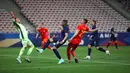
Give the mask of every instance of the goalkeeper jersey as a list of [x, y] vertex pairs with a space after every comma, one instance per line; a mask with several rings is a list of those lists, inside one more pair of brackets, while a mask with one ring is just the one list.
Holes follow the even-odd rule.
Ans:
[[28, 39], [28, 32], [24, 26], [20, 23], [18, 23], [13, 20], [13, 24], [15, 25], [17, 29], [20, 33], [19, 36], [21, 40]]

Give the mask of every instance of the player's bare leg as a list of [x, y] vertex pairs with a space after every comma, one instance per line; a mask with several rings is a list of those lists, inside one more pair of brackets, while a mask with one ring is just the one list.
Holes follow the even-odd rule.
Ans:
[[34, 48], [34, 45], [30, 45], [32, 46], [28, 46], [30, 47], [26, 55], [25, 60], [30, 63], [31, 62], [30, 58], [30, 54], [31, 54]]
[[19, 53], [18, 58], [17, 56], [17, 60], [20, 64], [21, 62], [22, 64], [21, 57], [25, 50], [26, 46], [23, 46]]
[[111, 42], [110, 40], [106, 47], [106, 50], [110, 50], [107, 48], [110, 46]]
[[109, 51], [102, 48], [103, 47], [98, 46], [97, 48], [96, 46], [96, 49], [107, 54], [108, 55], [110, 55], [110, 52]]
[[116, 39], [115, 44], [115, 46], [118, 51], [119, 49], [117, 43], [118, 45], [118, 41]]
[[41, 46], [42, 48], [37, 48], [35, 49], [41, 54], [42, 54], [44, 50], [42, 49], [43, 48], [44, 48], [45, 42], [46, 41], [42, 40]]
[[67, 53], [68, 63], [72, 62], [71, 61], [71, 51], [70, 50], [72, 47], [69, 43], [67, 49]]
[[78, 60], [76, 56], [76, 53], [74, 52], [78, 46], [79, 45], [73, 45], [71, 52], [72, 56], [73, 56], [76, 63], [78, 63]]
[[64, 61], [61, 57], [56, 47], [54, 46], [52, 49], [54, 53], [57, 57], [59, 60], [58, 64], [60, 64], [64, 63]]
[[50, 42], [54, 42], [50, 40], [49, 40], [46, 42], [42, 41], [42, 46], [41, 47], [43, 48], [36, 48], [36, 49], [41, 55], [45, 50], [47, 48], [51, 50], [51, 47], [49, 46]]

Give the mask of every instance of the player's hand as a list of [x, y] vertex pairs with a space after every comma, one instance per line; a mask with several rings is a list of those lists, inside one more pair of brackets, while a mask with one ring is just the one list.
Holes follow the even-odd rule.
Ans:
[[13, 13], [14, 12], [10, 11], [10, 14], [13, 15]]
[[16, 18], [15, 17], [12, 11], [10, 13], [12, 17], [12, 18]]
[[59, 30], [63, 30], [63, 27], [62, 26], [58, 27], [61, 29]]
[[63, 39], [60, 43], [60, 44], [64, 43], [64, 41]]
[[54, 33], [51, 37], [52, 38], [56, 37], [55, 36]]
[[69, 39], [68, 42], [71, 42], [73, 40]]

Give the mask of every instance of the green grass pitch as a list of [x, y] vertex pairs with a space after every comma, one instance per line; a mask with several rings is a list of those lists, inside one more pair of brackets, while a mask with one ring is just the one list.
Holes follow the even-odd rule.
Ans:
[[111, 73], [130, 73], [130, 46], [124, 46], [120, 47], [120, 50], [116, 50], [115, 47], [110, 47], [111, 56], [106, 55], [106, 54], [99, 51], [94, 48], [93, 47], [91, 60], [86, 60], [82, 59], [87, 55], [87, 47], [85, 46], [79, 46], [76, 51], [75, 51], [79, 60], [79, 63], [75, 63], [72, 57], [71, 56], [72, 62], [70, 63], [68, 63], [66, 53], [66, 47], [62, 47], [58, 49], [63, 59], [65, 59], [65, 63], [60, 65], [57, 64], [58, 60], [51, 50], [46, 49], [43, 53], [44, 54], [40, 54], [34, 49], [31, 55], [31, 59], [32, 61], [31, 63], [27, 63], [24, 59], [25, 54], [23, 55], [22, 60], [22, 64], [18, 64], [16, 60], [16, 58], [20, 50], [20, 48], [0, 48], [0, 73]]

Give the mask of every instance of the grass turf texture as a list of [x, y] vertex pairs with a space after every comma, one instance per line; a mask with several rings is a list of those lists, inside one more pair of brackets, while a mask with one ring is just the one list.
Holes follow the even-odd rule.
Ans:
[[34, 49], [31, 55], [31, 59], [32, 61], [31, 63], [27, 63], [24, 59], [25, 54], [23, 55], [22, 60], [22, 64], [18, 64], [16, 60], [16, 58], [20, 50], [20, 48], [0, 48], [0, 73], [81, 73], [79, 72], [86, 73], [111, 73], [109, 72], [116, 73], [130, 73], [130, 48], [129, 46], [125, 47], [125, 46], [120, 47], [120, 50], [116, 50], [115, 47], [110, 47], [111, 56], [106, 55], [106, 54], [96, 50], [97, 49], [93, 48], [91, 58], [91, 60], [86, 60], [82, 59], [87, 55], [87, 47], [83, 46], [79, 46], [76, 51], [75, 51], [79, 60], [79, 63], [75, 63], [72, 57], [72, 62], [70, 63], [68, 63], [66, 53], [66, 47], [62, 47], [58, 49], [63, 59], [65, 59], [65, 63], [60, 65], [57, 64], [58, 60], [54, 54], [53, 53], [53, 52], [47, 49], [42, 53], [44, 54], [40, 54]]

